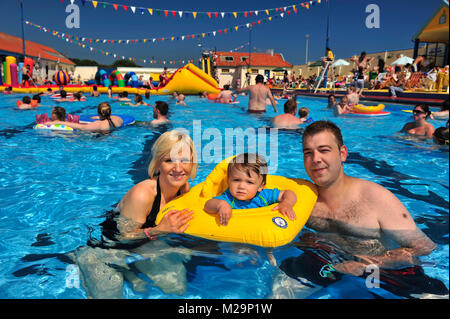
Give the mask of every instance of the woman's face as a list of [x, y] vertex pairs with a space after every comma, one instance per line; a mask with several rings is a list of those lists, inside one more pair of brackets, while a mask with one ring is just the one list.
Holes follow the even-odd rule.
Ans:
[[413, 113], [414, 120], [417, 121], [425, 120], [427, 115], [425, 111], [424, 111], [422, 107], [418, 106], [414, 108]]
[[170, 154], [170, 153], [163, 156], [159, 164], [160, 178], [166, 182], [171, 186], [179, 188], [187, 183], [190, 177], [193, 165], [190, 152], [180, 152], [175, 156]]

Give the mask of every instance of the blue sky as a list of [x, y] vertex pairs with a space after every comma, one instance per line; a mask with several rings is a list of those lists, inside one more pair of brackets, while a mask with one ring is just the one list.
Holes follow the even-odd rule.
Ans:
[[[375, 52], [387, 50], [407, 49], [413, 47], [412, 36], [421, 27], [443, 0], [420, 1], [416, 0], [330, 0], [330, 45], [337, 58], [345, 58], [362, 51]], [[65, 10], [70, 0], [24, 0], [24, 19], [51, 29], [82, 37], [117, 39], [136, 39], [194, 34], [227, 28], [257, 20], [257, 18], [226, 17], [217, 19], [204, 17], [165, 18], [164, 14], [151, 16], [147, 11], [144, 15], [137, 10], [135, 14], [120, 8], [116, 11], [109, 5], [105, 10], [100, 3], [95, 10], [90, 1], [83, 6], [81, 0], [74, 0], [80, 8], [80, 29], [68, 29], [65, 22], [68, 15]], [[328, 3], [322, 0], [320, 5], [311, 6], [309, 10], [299, 7], [297, 14], [291, 14], [254, 27], [251, 35], [253, 52], [265, 52], [268, 48], [282, 53], [287, 61], [293, 64], [305, 64], [305, 35], [309, 33], [309, 61], [318, 60], [324, 53]], [[199, 58], [201, 52], [198, 39], [180, 41], [167, 41], [154, 43], [122, 44], [89, 44], [95, 48], [137, 59], [180, 60]], [[146, 8], [191, 11], [229, 12], [251, 10], [260, 10], [297, 4], [302, 1], [283, 0], [279, 1], [243, 1], [231, 0], [214, 3], [203, 1], [120, 0], [114, 1], [104, 0], [107, 2]], [[74, 45], [31, 27], [25, 26], [25, 38], [49, 46], [70, 57], [93, 59], [104, 64], [111, 64], [116, 59]], [[202, 47], [207, 49], [228, 50], [235, 48], [249, 41], [249, 29], [200, 39]], [[0, 19], [0, 31], [21, 37], [21, 29], [19, 0], [2, 0], [2, 19]], [[380, 28], [366, 28], [365, 23], [367, 15], [366, 7], [370, 4], [376, 4], [380, 9]], [[138, 63], [144, 66], [151, 65]]]

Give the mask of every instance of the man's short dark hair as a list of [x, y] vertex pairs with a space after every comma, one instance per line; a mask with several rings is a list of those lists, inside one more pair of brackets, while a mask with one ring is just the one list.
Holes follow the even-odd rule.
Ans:
[[297, 102], [293, 99], [289, 99], [289, 100], [285, 102], [284, 107], [284, 113], [290, 113], [288, 114], [296, 113], [297, 106]]
[[258, 74], [255, 79], [255, 82], [258, 83], [264, 83], [264, 76], [260, 74]]
[[303, 134], [303, 143], [308, 137], [313, 136], [324, 131], [328, 131], [333, 134], [336, 140], [338, 147], [341, 148], [344, 144], [340, 128], [337, 125], [330, 121], [317, 121], [307, 126]]
[[166, 115], [167, 115], [169, 107], [167, 103], [163, 101], [156, 101], [155, 104], [156, 109], [158, 109], [161, 115], [165, 116]]
[[31, 98], [29, 96], [25, 96], [22, 98], [22, 102], [25, 104], [30, 104], [31, 102]]

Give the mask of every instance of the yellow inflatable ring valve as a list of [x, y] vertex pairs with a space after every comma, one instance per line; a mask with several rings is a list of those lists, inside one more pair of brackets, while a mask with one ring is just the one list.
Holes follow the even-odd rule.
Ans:
[[360, 104], [353, 106], [353, 110], [356, 112], [363, 113], [369, 113], [378, 112], [382, 111], [385, 107], [385, 105], [384, 104], [380, 104], [376, 106], [367, 106]]
[[245, 209], [234, 209], [230, 220], [227, 226], [220, 225], [218, 215], [206, 213], [203, 209], [206, 201], [215, 196], [219, 195], [228, 188], [226, 176], [228, 164], [233, 156], [220, 162], [203, 182], [196, 185], [187, 193], [165, 205], [157, 216], [156, 223], [157, 225], [166, 213], [172, 210], [182, 210], [188, 208], [194, 212], [193, 216], [185, 233], [194, 236], [217, 241], [245, 243], [265, 247], [277, 247], [288, 244], [298, 235], [308, 219], [317, 199], [317, 190], [314, 184], [305, 180], [301, 180], [300, 184], [286, 177], [271, 175], [267, 175], [266, 188], [277, 188], [281, 190], [291, 189], [297, 196], [297, 201], [294, 208], [297, 218], [293, 222], [276, 211], [271, 211], [276, 204], [261, 208]]
[[218, 95], [218, 93], [208, 93], [208, 99], [213, 100], [217, 99]]

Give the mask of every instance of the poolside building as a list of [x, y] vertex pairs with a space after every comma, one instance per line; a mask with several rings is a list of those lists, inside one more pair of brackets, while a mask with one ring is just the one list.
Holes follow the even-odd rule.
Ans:
[[[27, 40], [25, 40], [26, 57], [32, 58], [34, 61], [33, 77], [40, 81], [47, 77], [51, 79], [55, 72], [61, 70], [67, 71], [69, 74], [73, 74], [75, 69], [75, 63], [74, 63], [56, 50], [50, 47], [34, 42]], [[0, 32], [0, 62], [4, 61], [6, 56], [11, 56], [16, 57], [19, 62], [23, 57], [23, 42], [21, 38]]]
[[293, 65], [285, 60], [281, 53], [274, 53], [272, 49], [271, 51], [267, 53], [229, 52], [216, 52], [213, 64], [216, 79], [221, 87], [228, 84], [235, 88], [239, 87], [243, 87], [247, 80], [247, 73], [250, 73], [250, 83], [253, 85], [256, 75], [260, 74], [264, 75], [266, 79], [274, 77], [282, 78], [286, 70], [289, 75], [292, 71]]

